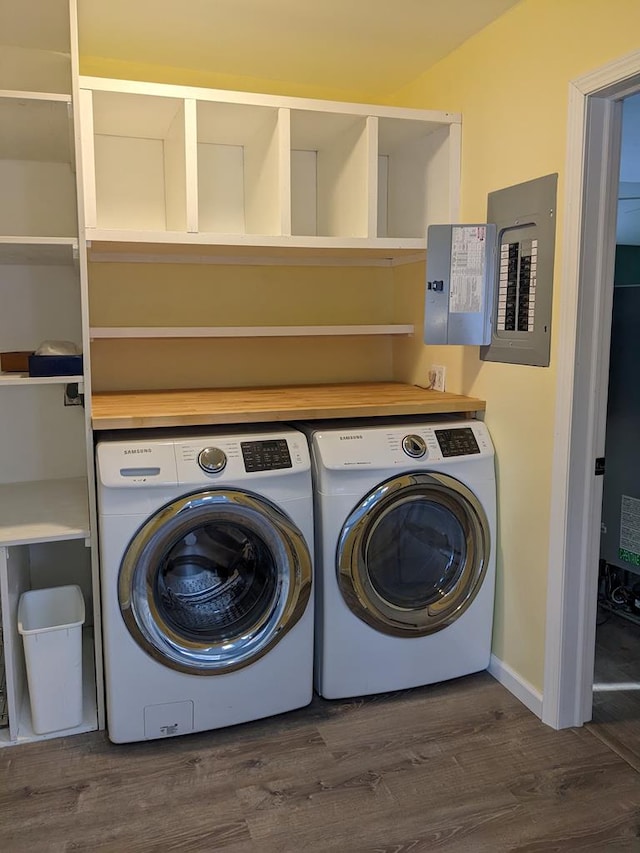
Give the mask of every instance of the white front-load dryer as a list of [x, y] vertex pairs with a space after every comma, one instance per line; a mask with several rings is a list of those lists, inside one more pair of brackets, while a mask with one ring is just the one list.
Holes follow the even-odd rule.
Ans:
[[485, 424], [477, 420], [427, 423], [303, 427], [310, 440], [315, 486], [316, 550], [316, 628], [315, 687], [325, 698], [341, 698], [403, 689], [442, 681], [485, 669], [489, 665], [493, 617], [496, 537], [496, 492], [493, 446]]
[[217, 728], [277, 714], [308, 704], [312, 697], [313, 630], [312, 568], [313, 524], [310, 460], [305, 436], [288, 427], [211, 430], [206, 434], [99, 441], [96, 449], [105, 672], [108, 734], [114, 742], [139, 741]]

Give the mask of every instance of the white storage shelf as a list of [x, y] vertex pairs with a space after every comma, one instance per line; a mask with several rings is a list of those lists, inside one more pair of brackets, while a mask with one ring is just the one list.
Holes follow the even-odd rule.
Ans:
[[89, 526], [87, 482], [84, 477], [67, 479], [5, 484], [0, 486], [0, 546], [9, 546], [76, 539], [87, 539], [89, 535]]
[[73, 237], [77, 234], [75, 182], [70, 107], [70, 96], [27, 92], [0, 91], [0, 181], [4, 200], [0, 208], [0, 235]]
[[203, 232], [276, 235], [282, 234], [285, 205], [281, 195], [282, 181], [280, 152], [282, 145], [281, 137], [284, 132], [285, 119], [279, 120], [279, 109], [269, 107], [199, 101], [196, 106], [197, 132], [197, 172], [198, 210], [197, 229]]
[[65, 385], [71, 383], [83, 383], [83, 375], [57, 376], [31, 377], [26, 373], [12, 373], [0, 372], [0, 386], [25, 386], [48, 385], [54, 385], [58, 384]]
[[[83, 716], [82, 723], [75, 728], [41, 734], [37, 734], [33, 731], [31, 715], [30, 700], [25, 674], [21, 673], [22, 679], [19, 701], [15, 703], [15, 713], [9, 718], [10, 727], [0, 730], [0, 747], [22, 744], [38, 740], [45, 740], [94, 731], [98, 728], [96, 690], [96, 674], [93, 631], [89, 628], [82, 631], [82, 688]], [[16, 645], [18, 645], [17, 657], [24, 653], [19, 647], [20, 638], [18, 635]]]
[[0, 265], [8, 264], [25, 265], [59, 265], [70, 266], [74, 265], [78, 258], [78, 240], [74, 237], [40, 237], [0, 235]]
[[367, 117], [336, 114], [307, 110], [292, 110], [291, 115], [291, 194], [292, 203], [291, 234], [333, 237], [357, 237], [364, 238], [379, 236], [370, 231], [368, 214], [372, 189], [368, 170], [370, 151]]
[[17, 2], [3, 0], [0, 4], [0, 89], [40, 92], [71, 93], [71, 76], [69, 6], [68, 0], [21, 0]]
[[[80, 345], [82, 335], [79, 277], [77, 258], [77, 238], [43, 238], [2, 236], [0, 242], [0, 352], [33, 351], [45, 340], [69, 340]], [[0, 373], [0, 386], [47, 385], [83, 381], [81, 376], [30, 377], [24, 373]]]
[[97, 211], [91, 218], [91, 222], [98, 220], [103, 228], [114, 228], [162, 230], [187, 230], [186, 209], [184, 103], [181, 99], [147, 97], [142, 95], [96, 92], [92, 117]]
[[166, 85], [80, 77], [81, 131], [85, 185], [85, 219], [87, 239], [100, 242], [180, 243], [279, 248], [341, 248], [358, 251], [424, 251], [427, 225], [456, 219], [460, 161], [460, 117], [450, 113], [300, 99]]

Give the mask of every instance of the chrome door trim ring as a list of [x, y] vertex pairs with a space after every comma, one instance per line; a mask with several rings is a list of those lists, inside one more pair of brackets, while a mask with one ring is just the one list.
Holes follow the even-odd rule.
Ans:
[[[479, 592], [486, 574], [490, 550], [492, 546], [488, 520], [484, 509], [472, 491], [458, 480], [446, 474], [415, 472], [394, 477], [382, 483], [366, 495], [357, 505], [344, 523], [336, 548], [336, 572], [339, 589], [349, 609], [360, 619], [378, 631], [392, 636], [411, 637], [425, 636], [444, 629], [458, 618], [471, 604]], [[398, 607], [383, 599], [372, 583], [367, 571], [364, 549], [373, 521], [380, 514], [397, 505], [402, 496], [403, 500], [427, 496], [447, 509], [456, 517], [465, 533], [467, 553], [459, 578], [453, 589], [439, 600], [419, 609]], [[460, 597], [459, 588], [465, 589], [465, 594]]]
[[[121, 563], [118, 579], [118, 600], [125, 625], [138, 645], [163, 665], [188, 674], [209, 675], [229, 673], [249, 665], [268, 653], [299, 620], [306, 609], [310, 596], [312, 580], [311, 557], [302, 533], [281, 509], [265, 498], [240, 489], [211, 489], [182, 496], [159, 509], [138, 529], [128, 546]], [[273, 607], [269, 613], [240, 638], [222, 643], [196, 643], [178, 634], [165, 620], [155, 604], [154, 579], [163, 556], [183, 535], [199, 526], [221, 520], [242, 523], [264, 541], [276, 558], [279, 572]]]

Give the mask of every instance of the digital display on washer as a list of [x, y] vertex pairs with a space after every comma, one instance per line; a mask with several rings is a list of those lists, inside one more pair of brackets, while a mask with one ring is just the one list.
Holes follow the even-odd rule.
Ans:
[[468, 427], [463, 428], [443, 429], [438, 429], [434, 430], [441, 451], [444, 457], [460, 456], [481, 453], [474, 435], [472, 429]]
[[287, 468], [291, 468], [292, 464], [288, 446], [286, 439], [276, 439], [272, 440], [252, 441], [240, 442], [246, 472], [266, 471]]

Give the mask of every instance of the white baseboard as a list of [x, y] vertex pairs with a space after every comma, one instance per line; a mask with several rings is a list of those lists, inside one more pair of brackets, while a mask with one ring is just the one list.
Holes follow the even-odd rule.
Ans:
[[490, 660], [488, 671], [493, 677], [538, 717], [542, 719], [542, 694], [528, 682], [502, 661], [492, 654]]

